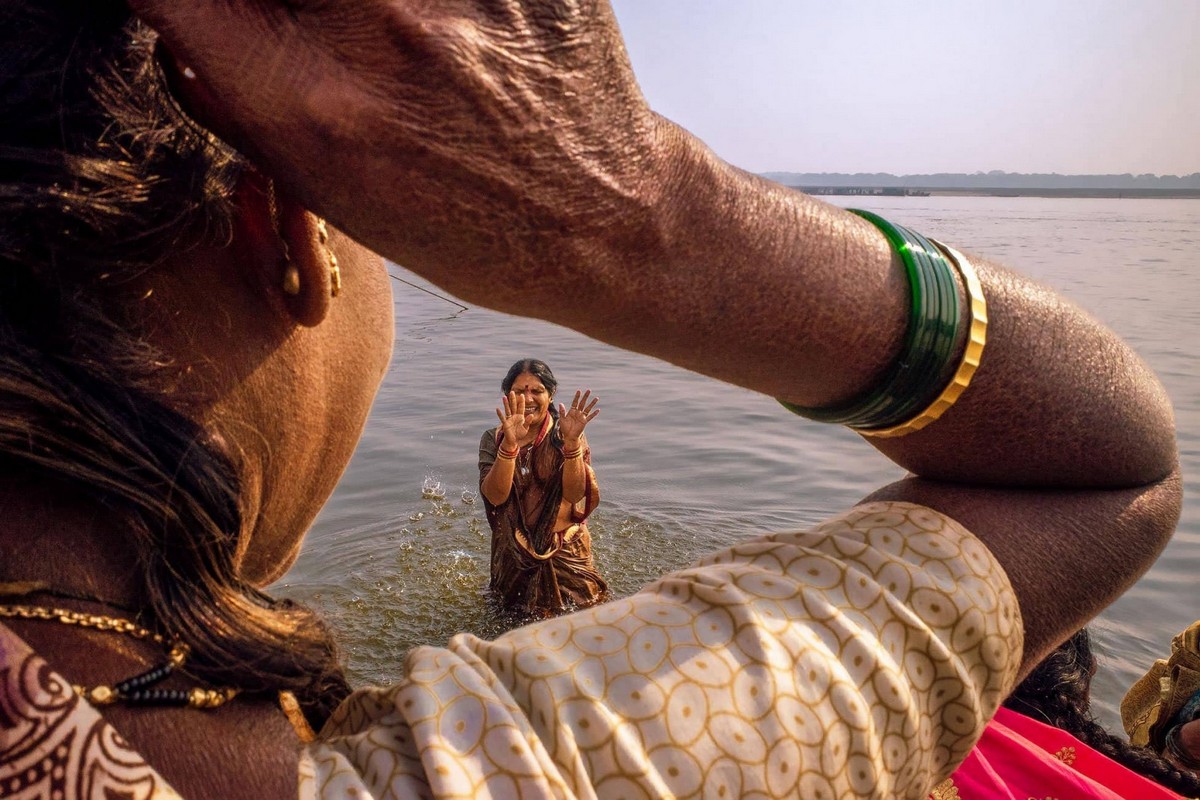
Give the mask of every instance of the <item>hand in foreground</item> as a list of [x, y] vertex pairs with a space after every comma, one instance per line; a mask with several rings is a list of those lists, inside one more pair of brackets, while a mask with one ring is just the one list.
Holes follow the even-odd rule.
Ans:
[[564, 441], [573, 444], [582, 436], [585, 426], [599, 414], [598, 399], [590, 396], [590, 389], [581, 393], [577, 389], [569, 409], [559, 403], [559, 430]]
[[[569, 3], [556, 0], [459, 0], [437, 3], [360, 0], [231, 3], [226, 0], [132, 0], [131, 7], [159, 32], [175, 61], [172, 85], [183, 104], [205, 124], [251, 157], [298, 198], [367, 245], [467, 299], [519, 312], [522, 288], [548, 266], [572, 261], [554, 232], [573, 231], [575, 240], [585, 241], [631, 206], [644, 207], [646, 195], [663, 190], [655, 173], [658, 119], [650, 112], [636, 84], [611, 9], [605, 0]], [[505, 282], [487, 278], [505, 272]]]
[[501, 424], [502, 436], [502, 444], [509, 448], [518, 448], [522, 439], [528, 434], [529, 425], [525, 417], [525, 409], [526, 403], [524, 395], [511, 390], [507, 395], [502, 397], [503, 407], [495, 410]]

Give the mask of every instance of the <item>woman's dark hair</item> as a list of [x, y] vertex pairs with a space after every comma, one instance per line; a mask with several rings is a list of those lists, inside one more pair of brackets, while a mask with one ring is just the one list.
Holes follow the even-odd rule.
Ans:
[[8, 0], [0, 6], [0, 473], [66, 484], [120, 515], [143, 567], [141, 592], [156, 625], [192, 646], [188, 672], [213, 684], [254, 692], [295, 691], [312, 719], [319, 722], [348, 691], [329, 632], [312, 611], [292, 603], [275, 601], [243, 581], [234, 563], [243, 525], [239, 479], [229, 455], [203, 428], [164, 402], [158, 389], [168, 365], [131, 324], [129, 281], [180, 249], [230, 240], [233, 191], [246, 164], [238, 155], [191, 122], [168, 95], [155, 55], [155, 38], [121, 3], [90, 0]]
[[1150, 749], [1133, 745], [1123, 738], [1110, 733], [1095, 720], [1090, 711], [1090, 684], [1097, 665], [1087, 629], [1081, 629], [1043, 660], [1004, 702], [1004, 707], [1064, 730], [1111, 759], [1171, 790], [1188, 797], [1200, 797], [1200, 779], [1175, 767]]
[[[522, 374], [527, 373], [532, 375], [542, 382], [552, 399], [556, 393], [558, 383], [547, 363], [537, 359], [527, 358], [515, 362], [509, 369], [501, 384], [503, 393], [507, 395], [518, 377]], [[550, 436], [551, 443], [561, 448], [562, 444], [561, 434], [558, 427], [559, 413], [557, 407], [554, 402], [549, 402], [549, 411], [555, 423]]]

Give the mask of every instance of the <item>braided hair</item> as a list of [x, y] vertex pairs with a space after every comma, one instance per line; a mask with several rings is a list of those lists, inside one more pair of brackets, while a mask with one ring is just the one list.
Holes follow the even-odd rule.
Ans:
[[1087, 629], [1081, 629], [1069, 638], [1038, 665], [1004, 702], [1004, 707], [1047, 723], [1071, 734], [1100, 753], [1166, 788], [1188, 797], [1200, 797], [1200, 778], [1177, 768], [1149, 748], [1133, 745], [1125, 738], [1112, 734], [1095, 720], [1090, 709], [1090, 685], [1097, 666]]

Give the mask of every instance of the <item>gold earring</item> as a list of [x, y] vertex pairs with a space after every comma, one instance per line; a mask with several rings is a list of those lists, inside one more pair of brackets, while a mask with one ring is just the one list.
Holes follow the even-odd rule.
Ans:
[[341, 277], [337, 257], [329, 246], [328, 241], [329, 237], [326, 223], [323, 218], [317, 218], [317, 229], [320, 242], [325, 251], [329, 265], [331, 282], [331, 296], [336, 297], [340, 293], [341, 287]]
[[272, 180], [267, 181], [267, 193], [268, 209], [272, 228], [282, 247], [283, 252], [281, 262], [283, 267], [282, 286], [283, 292], [290, 296], [297, 296], [300, 291], [300, 279], [298, 267], [290, 261], [290, 253], [287, 242], [282, 236], [278, 205], [274, 184]]

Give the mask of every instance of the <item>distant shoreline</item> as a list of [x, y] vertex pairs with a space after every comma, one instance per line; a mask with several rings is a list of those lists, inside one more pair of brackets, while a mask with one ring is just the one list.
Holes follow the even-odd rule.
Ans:
[[1021, 197], [1050, 198], [1168, 199], [1200, 199], [1200, 189], [1173, 188], [1044, 188], [974, 187], [970, 188], [929, 186], [923, 187], [902, 187], [818, 186], [790, 185], [789, 187], [811, 195], [826, 196], [913, 197], [942, 196]]

